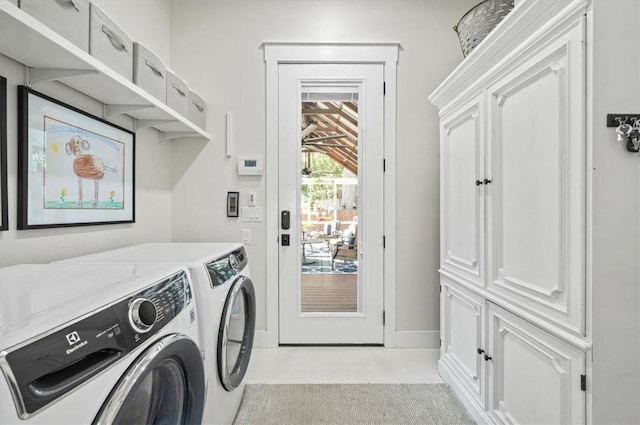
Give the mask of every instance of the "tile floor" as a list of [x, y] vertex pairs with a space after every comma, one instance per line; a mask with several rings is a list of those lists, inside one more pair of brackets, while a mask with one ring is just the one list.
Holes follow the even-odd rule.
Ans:
[[281, 347], [254, 349], [246, 378], [247, 383], [289, 384], [316, 383], [443, 383], [437, 371], [437, 363], [439, 356], [439, 349], [423, 349], [371, 347]]

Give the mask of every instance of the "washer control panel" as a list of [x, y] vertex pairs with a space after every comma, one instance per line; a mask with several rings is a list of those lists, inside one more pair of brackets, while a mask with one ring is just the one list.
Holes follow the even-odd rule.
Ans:
[[212, 288], [223, 284], [236, 276], [244, 269], [248, 262], [246, 248], [242, 247], [210, 262], [205, 265], [209, 274]]
[[135, 333], [134, 340], [147, 340], [146, 334], [156, 329], [162, 328], [186, 307], [191, 300], [192, 296], [188, 277], [184, 271], [130, 298], [127, 309], [127, 314], [130, 327]]
[[154, 284], [146, 289], [97, 311], [89, 316], [66, 324], [50, 332], [18, 346], [10, 348], [0, 353], [0, 364], [12, 393], [18, 415], [23, 419], [31, 417], [47, 405], [78, 386], [144, 343], [172, 320], [191, 303], [193, 299], [189, 276], [184, 270]]

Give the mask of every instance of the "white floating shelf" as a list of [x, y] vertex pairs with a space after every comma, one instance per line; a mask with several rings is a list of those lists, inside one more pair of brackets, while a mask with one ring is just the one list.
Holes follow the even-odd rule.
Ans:
[[162, 136], [163, 140], [186, 138], [212, 139], [209, 134], [169, 107], [162, 101], [157, 99], [98, 60], [11, 3], [7, 0], [0, 0], [0, 53], [5, 55], [29, 67], [29, 78], [31, 85], [41, 81], [56, 80], [104, 103], [104, 117], [124, 113], [142, 122], [138, 128], [152, 127], [168, 134]]

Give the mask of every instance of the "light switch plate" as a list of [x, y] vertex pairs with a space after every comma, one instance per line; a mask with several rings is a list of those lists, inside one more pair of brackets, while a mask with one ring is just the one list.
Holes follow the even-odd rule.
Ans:
[[241, 207], [241, 218], [243, 222], [262, 222], [262, 207]]
[[251, 244], [252, 239], [251, 234], [251, 229], [241, 229], [241, 231], [242, 243], [246, 245]]
[[257, 192], [253, 191], [249, 191], [251, 192], [248, 192], [247, 199], [248, 206], [253, 207], [255, 207], [257, 204]]

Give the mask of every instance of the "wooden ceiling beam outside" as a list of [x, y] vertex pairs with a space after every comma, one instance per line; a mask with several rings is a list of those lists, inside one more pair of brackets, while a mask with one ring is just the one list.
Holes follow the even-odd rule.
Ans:
[[[358, 133], [357, 132], [357, 125], [355, 129], [352, 126], [346, 125], [342, 121], [337, 118], [332, 117], [324, 115], [312, 117], [312, 120], [314, 123], [334, 126], [338, 128], [351, 136], [351, 139], [355, 142], [357, 142]], [[317, 128], [315, 132], [318, 132]]]
[[337, 115], [343, 118], [353, 125], [353, 126], [357, 127], [357, 118], [355, 118], [341, 109], [334, 106], [330, 106], [326, 108], [318, 107], [307, 107], [302, 109], [302, 115]]
[[352, 158], [347, 158], [336, 153], [341, 149], [337, 148], [332, 150], [325, 148], [320, 150], [324, 151], [322, 152], [340, 164], [353, 173], [357, 175], [358, 174], [357, 165], [357, 161]]
[[329, 114], [340, 115], [343, 113], [342, 112], [336, 109], [330, 108], [324, 109], [326, 108], [303, 108], [302, 110], [302, 114], [305, 115], [327, 115]]
[[318, 121], [313, 123], [319, 126], [313, 131], [318, 132], [341, 133], [343, 131], [342, 130], [336, 126], [330, 126], [332, 127], [326, 126], [321, 126], [317, 124], [322, 124]]
[[333, 152], [327, 153], [327, 155], [336, 161], [341, 164], [348, 170], [353, 173], [353, 174], [358, 175], [358, 167], [357, 162], [353, 161], [352, 159], [348, 159], [342, 158], [334, 153], [336, 152], [334, 150]]
[[353, 111], [355, 117], [357, 118], [358, 114], [358, 107], [357, 103], [351, 102], [346, 102], [345, 101], [344, 106], [352, 111]]
[[338, 132], [346, 134], [346, 137], [331, 140], [331, 144], [338, 144], [342, 146], [324, 146], [320, 144], [304, 144], [302, 149], [306, 152], [315, 152], [325, 154], [343, 166], [352, 173], [358, 175], [358, 108], [357, 103], [349, 102], [304, 102], [302, 112], [302, 121], [305, 128], [311, 124], [318, 126], [314, 131], [308, 134], [307, 138], [334, 136]]

